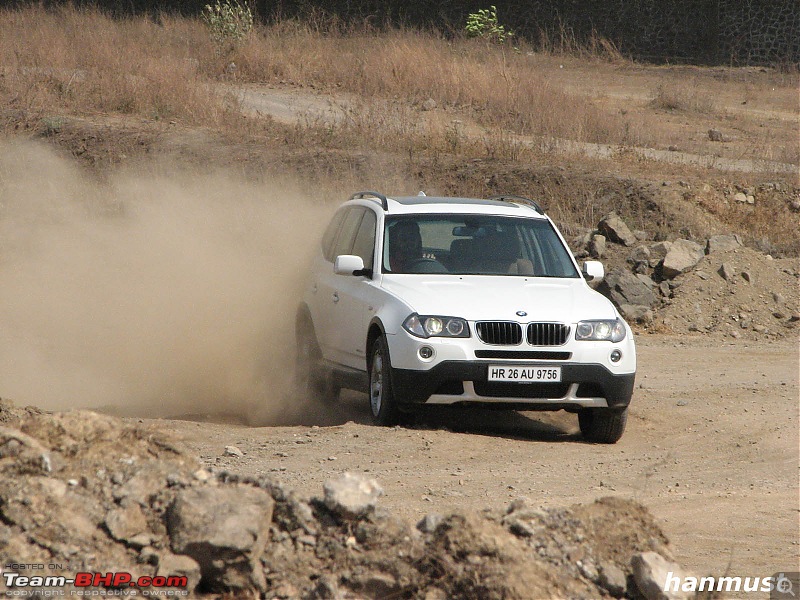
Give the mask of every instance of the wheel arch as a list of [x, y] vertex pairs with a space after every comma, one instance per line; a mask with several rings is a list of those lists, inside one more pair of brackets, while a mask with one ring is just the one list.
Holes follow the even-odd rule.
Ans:
[[382, 321], [375, 316], [370, 323], [368, 330], [366, 344], [366, 369], [368, 373], [369, 371], [373, 345], [376, 339], [382, 335], [385, 335], [385, 330]]
[[314, 324], [310, 309], [307, 304], [303, 302], [298, 305], [295, 317], [295, 334], [300, 334], [303, 328], [310, 327], [311, 331], [314, 331]]

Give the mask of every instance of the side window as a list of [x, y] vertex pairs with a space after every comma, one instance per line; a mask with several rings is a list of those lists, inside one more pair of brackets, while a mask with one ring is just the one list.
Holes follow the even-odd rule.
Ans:
[[366, 210], [354, 242], [352, 254], [362, 257], [366, 269], [372, 269], [376, 236], [376, 229], [377, 219], [374, 212], [370, 210]]
[[354, 240], [357, 233], [366, 209], [358, 207], [352, 207], [347, 213], [344, 219], [334, 246], [333, 258], [340, 255], [347, 254], [351, 254]]
[[334, 250], [334, 243], [347, 209], [339, 209], [334, 215], [330, 223], [324, 233], [321, 244], [323, 255], [327, 261], [331, 262], [335, 259]]

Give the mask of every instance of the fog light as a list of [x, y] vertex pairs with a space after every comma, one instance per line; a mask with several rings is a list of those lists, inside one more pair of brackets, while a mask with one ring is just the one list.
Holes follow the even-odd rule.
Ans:
[[425, 360], [432, 358], [434, 351], [431, 347], [426, 346], [422, 346], [418, 351], [419, 357]]
[[610, 356], [610, 360], [614, 363], [616, 363], [620, 361], [622, 357], [622, 354], [620, 350], [616, 349], [611, 352]]

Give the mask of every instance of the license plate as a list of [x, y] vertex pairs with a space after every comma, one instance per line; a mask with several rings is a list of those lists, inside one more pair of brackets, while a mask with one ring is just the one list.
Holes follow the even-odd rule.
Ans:
[[488, 381], [514, 382], [527, 383], [552, 382], [561, 382], [561, 367], [531, 366], [505, 365], [489, 365], [488, 370]]

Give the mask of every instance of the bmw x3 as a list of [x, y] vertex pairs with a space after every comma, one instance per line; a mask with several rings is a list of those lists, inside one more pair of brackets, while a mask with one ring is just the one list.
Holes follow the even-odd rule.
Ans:
[[399, 423], [423, 405], [577, 412], [581, 434], [590, 442], [615, 443], [624, 433], [636, 373], [636, 352], [632, 331], [611, 302], [587, 284], [604, 278], [603, 264], [588, 260], [579, 266], [559, 231], [537, 202], [518, 196], [499, 196], [486, 199], [418, 196], [389, 197], [377, 192], [357, 192], [335, 212], [322, 238], [296, 319], [298, 383], [306, 393], [334, 401], [342, 388], [366, 392], [374, 421], [385, 426]]

